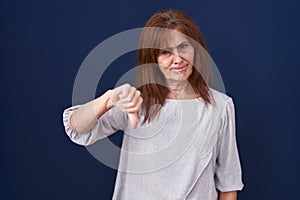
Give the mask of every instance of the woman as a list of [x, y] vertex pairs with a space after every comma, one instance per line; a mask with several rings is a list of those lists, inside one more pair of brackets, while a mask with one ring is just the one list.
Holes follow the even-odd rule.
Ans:
[[113, 199], [147, 199], [201, 199], [206, 200], [211, 199], [232, 200], [237, 198], [237, 191], [242, 189], [241, 170], [235, 135], [235, 119], [233, 102], [230, 97], [209, 87], [210, 73], [209, 57], [206, 52], [206, 46], [200, 31], [194, 22], [185, 14], [176, 10], [166, 10], [155, 14], [148, 20], [142, 33], [137, 58], [137, 87], [126, 84], [106, 92], [96, 99], [85, 104], [69, 108], [64, 111], [64, 123], [66, 132], [73, 142], [83, 145], [89, 145], [119, 130], [123, 130], [124, 134], [118, 174], [117, 176]]

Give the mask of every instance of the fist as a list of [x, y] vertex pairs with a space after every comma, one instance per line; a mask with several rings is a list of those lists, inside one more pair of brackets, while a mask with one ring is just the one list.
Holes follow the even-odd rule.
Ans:
[[133, 87], [128, 84], [124, 84], [114, 89], [111, 95], [111, 101], [112, 105], [117, 107], [126, 114], [127, 112], [130, 122], [132, 128], [136, 128], [138, 125], [139, 121], [136, 113], [141, 109], [141, 107], [143, 100], [141, 96], [140, 97], [141, 92], [134, 87]]

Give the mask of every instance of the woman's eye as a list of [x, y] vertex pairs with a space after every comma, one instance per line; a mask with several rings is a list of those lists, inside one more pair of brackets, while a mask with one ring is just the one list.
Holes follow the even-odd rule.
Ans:
[[187, 43], [183, 43], [179, 45], [179, 49], [184, 49], [188, 47], [188, 44]]
[[171, 54], [171, 51], [169, 50], [161, 50], [160, 54], [165, 55]]

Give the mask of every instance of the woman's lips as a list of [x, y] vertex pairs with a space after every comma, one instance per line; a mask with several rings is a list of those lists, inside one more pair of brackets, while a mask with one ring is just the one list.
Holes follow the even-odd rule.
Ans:
[[187, 68], [187, 64], [181, 67], [173, 67], [172, 69], [175, 71], [179, 72], [185, 70]]

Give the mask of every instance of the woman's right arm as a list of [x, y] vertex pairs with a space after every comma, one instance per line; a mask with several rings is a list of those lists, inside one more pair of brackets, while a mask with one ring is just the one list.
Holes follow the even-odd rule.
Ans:
[[111, 100], [111, 97], [113, 90], [109, 90], [106, 92], [101, 96], [81, 106], [76, 110], [73, 112], [70, 118], [70, 122], [72, 127], [76, 132], [80, 133], [84, 133], [92, 129], [95, 125], [97, 121], [102, 115], [113, 107]]
[[70, 139], [74, 142], [81, 145], [88, 145], [113, 133], [118, 130], [123, 130], [127, 126], [128, 118], [131, 125], [134, 129], [138, 124], [138, 120], [135, 113], [139, 111], [142, 103], [142, 99], [140, 96], [140, 92], [128, 84], [121, 85], [113, 90], [109, 90], [99, 97], [85, 104], [66, 109], [63, 114], [63, 120], [66, 132]]

